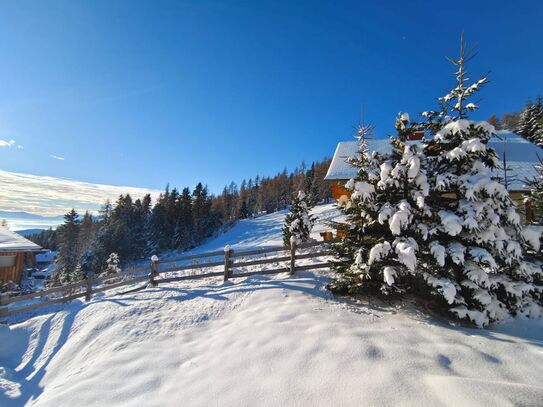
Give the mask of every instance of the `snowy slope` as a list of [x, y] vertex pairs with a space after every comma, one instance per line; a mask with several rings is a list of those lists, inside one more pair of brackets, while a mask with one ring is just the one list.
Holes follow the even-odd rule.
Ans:
[[[246, 219], [238, 221], [230, 230], [214, 239], [210, 240], [189, 253], [197, 253], [208, 252], [223, 249], [225, 245], [230, 245], [234, 249], [245, 249], [251, 247], [258, 247], [277, 246], [283, 244], [282, 233], [283, 222], [287, 212], [288, 211], [285, 210], [270, 214], [251, 219]], [[318, 219], [312, 231], [311, 236], [316, 239], [322, 240], [318, 233], [332, 228], [326, 225], [326, 221], [337, 219], [339, 215], [338, 211], [333, 204], [315, 206], [312, 212]]]
[[[169, 284], [122, 296], [107, 294], [87, 304], [75, 302], [55, 314], [45, 314], [9, 327], [0, 327], [0, 390], [0, 405], [62, 406], [67, 405], [175, 406], [262, 406], [461, 405], [541, 405], [543, 395], [543, 322], [517, 320], [488, 330], [457, 328], [428, 318], [409, 308], [364, 303], [352, 304], [334, 299], [325, 289], [327, 272], [240, 279], [224, 283], [218, 278], [189, 283]], [[235, 242], [240, 247], [279, 244], [282, 214], [274, 214], [243, 222], [198, 250], [209, 251]], [[331, 205], [317, 208], [321, 216], [335, 216]]]

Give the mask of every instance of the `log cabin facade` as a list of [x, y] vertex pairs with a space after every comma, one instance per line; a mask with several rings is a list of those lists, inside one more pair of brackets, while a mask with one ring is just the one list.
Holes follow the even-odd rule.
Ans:
[[[524, 222], [530, 222], [533, 218], [533, 211], [525, 202], [525, 197], [530, 192], [525, 183], [526, 179], [536, 178], [538, 174], [535, 167], [540, 164], [539, 157], [543, 158], [543, 149], [510, 131], [502, 130], [489, 140], [488, 146], [494, 149], [502, 162], [502, 168], [495, 169], [493, 173], [505, 183], [511, 197], [517, 206]], [[346, 182], [357, 175], [357, 170], [347, 162], [348, 158], [356, 155], [358, 151], [358, 143], [355, 141], [339, 142], [327, 173], [324, 179], [331, 183], [333, 197], [341, 205], [346, 204], [350, 198], [350, 192], [345, 187]], [[369, 139], [368, 144], [369, 150], [384, 153], [392, 152], [388, 139]], [[421, 144], [421, 136], [406, 142], [408, 144]], [[503, 169], [505, 159], [507, 171]]]
[[4, 228], [0, 227], [0, 284], [11, 282], [18, 284], [22, 280], [25, 263], [32, 262], [36, 253], [40, 251], [41, 247], [16, 233]]

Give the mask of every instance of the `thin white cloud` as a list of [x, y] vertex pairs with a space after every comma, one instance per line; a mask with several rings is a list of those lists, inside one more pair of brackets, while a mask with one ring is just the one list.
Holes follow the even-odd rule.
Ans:
[[20, 150], [24, 149], [24, 146], [20, 145], [17, 145], [17, 149], [21, 149]]
[[64, 161], [65, 159], [64, 157], [55, 155], [54, 154], [50, 154], [49, 156], [54, 159], [57, 160]]
[[15, 140], [11, 140], [7, 141], [2, 139], [0, 139], [0, 148], [3, 147], [9, 147], [7, 148], [13, 147], [16, 143], [16, 141]]
[[21, 211], [48, 216], [62, 215], [73, 207], [80, 213], [86, 210], [97, 211], [107, 198], [114, 203], [120, 194], [130, 194], [134, 199], [142, 197], [149, 192], [154, 200], [159, 195], [159, 191], [135, 187], [96, 184], [67, 179], [10, 172], [0, 170], [0, 211]]

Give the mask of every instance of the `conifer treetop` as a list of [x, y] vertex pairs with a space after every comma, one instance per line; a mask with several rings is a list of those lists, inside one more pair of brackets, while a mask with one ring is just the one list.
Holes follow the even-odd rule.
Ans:
[[470, 84], [466, 69], [465, 64], [476, 56], [476, 53], [473, 49], [469, 50], [464, 39], [464, 33], [461, 32], [460, 47], [459, 57], [456, 59], [449, 57], [447, 59], [458, 68], [455, 73], [457, 84], [455, 88], [451, 90], [448, 94], [438, 99], [444, 106], [448, 106], [450, 110], [457, 113], [459, 118], [463, 119], [467, 117], [469, 111], [474, 111], [479, 108], [474, 102], [467, 102], [468, 99], [481, 89], [480, 88], [488, 83], [488, 75], [483, 76], [478, 80]]

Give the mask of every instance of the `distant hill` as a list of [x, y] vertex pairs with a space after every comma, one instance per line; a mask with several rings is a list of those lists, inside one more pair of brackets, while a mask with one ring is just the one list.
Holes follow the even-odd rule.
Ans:
[[[9, 228], [14, 231], [26, 233], [27, 230], [37, 231], [44, 229], [54, 228], [63, 222], [63, 216], [45, 216], [37, 214], [34, 214], [22, 211], [0, 211], [0, 220], [6, 220]], [[28, 234], [24, 235], [28, 237]]]
[[45, 216], [37, 214], [34, 214], [22, 211], [0, 211], [0, 219], [4, 219], [8, 220], [11, 218], [23, 219], [32, 220], [46, 220], [51, 221], [53, 220], [61, 222], [63, 221], [63, 215], [55, 216]]

